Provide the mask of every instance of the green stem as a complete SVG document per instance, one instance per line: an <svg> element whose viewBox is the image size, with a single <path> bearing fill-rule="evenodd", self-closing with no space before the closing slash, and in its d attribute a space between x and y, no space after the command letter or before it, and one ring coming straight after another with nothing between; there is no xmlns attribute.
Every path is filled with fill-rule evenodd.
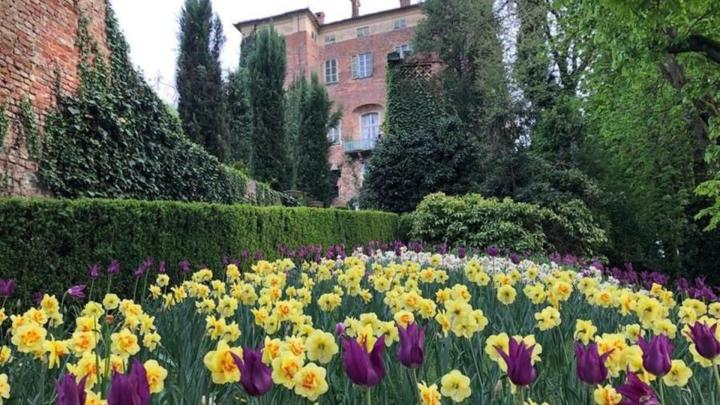
<svg viewBox="0 0 720 405"><path fill-rule="evenodd" d="M714 374L716 382L716 388L715 392L720 392L720 373L718 367L718 365L713 365Z"/></svg>
<svg viewBox="0 0 720 405"><path fill-rule="evenodd" d="M368 388L366 390L366 405L372 405L371 394L371 390L372 389Z"/></svg>
<svg viewBox="0 0 720 405"><path fill-rule="evenodd" d="M660 398L660 403L663 405L665 404L664 395L664 390L662 377L658 377L659 394Z"/></svg>
<svg viewBox="0 0 720 405"><path fill-rule="evenodd" d="M417 396L418 403L420 403L420 392L419 392L417 376L415 368L410 368L410 373L413 385L413 392L415 392Z"/></svg>

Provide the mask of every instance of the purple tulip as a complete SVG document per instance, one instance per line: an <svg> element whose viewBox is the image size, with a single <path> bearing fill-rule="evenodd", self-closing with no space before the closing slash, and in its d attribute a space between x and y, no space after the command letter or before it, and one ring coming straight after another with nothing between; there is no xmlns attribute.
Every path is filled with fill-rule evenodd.
<svg viewBox="0 0 720 405"><path fill-rule="evenodd" d="M14 279L10 279L4 280L5 279L0 279L0 297L8 298L8 297L12 296L16 287L16 282Z"/></svg>
<svg viewBox="0 0 720 405"><path fill-rule="evenodd" d="M397 355L400 362L405 366L409 368L416 368L422 365L424 357L425 330L413 322L405 328L398 324L399 340L399 345Z"/></svg>
<svg viewBox="0 0 720 405"><path fill-rule="evenodd" d="M166 265L165 261L160 261L159 263L158 272L161 273L165 273L166 271Z"/></svg>
<svg viewBox="0 0 720 405"><path fill-rule="evenodd" d="M345 335L345 330L346 328L344 324L345 323L339 322L336 325L335 330L335 334L339 337L344 337Z"/></svg>
<svg viewBox="0 0 720 405"><path fill-rule="evenodd" d="M520 386L526 386L531 384L535 381L537 374L535 369L532 364L532 355L535 345L528 346L521 340L519 341L512 337L509 341L509 353L505 353L500 347L495 347L498 353L505 361L507 365L507 373L510 380L513 384Z"/></svg>
<svg viewBox="0 0 720 405"><path fill-rule="evenodd" d="M638 339L638 343L643 351L643 365L646 370L656 376L660 377L665 375L670 371L672 364L672 354L673 346L668 337L664 335L653 336L649 343L641 335Z"/></svg>
<svg viewBox="0 0 720 405"><path fill-rule="evenodd" d="M659 405L656 395L650 386L641 380L632 372L628 372L626 382L617 388L617 392L623 395L624 398L620 405Z"/></svg>
<svg viewBox="0 0 720 405"><path fill-rule="evenodd" d="M715 336L717 325L715 323L712 327L708 327L707 323L701 322L696 322L694 325L690 326L690 337L694 344L698 353L703 357L709 360L715 359L720 353L720 342Z"/></svg>
<svg viewBox="0 0 720 405"><path fill-rule="evenodd" d="M112 260L108 268L108 273L111 274L115 274L119 272L120 270L120 265L118 261L116 260Z"/></svg>
<svg viewBox="0 0 720 405"><path fill-rule="evenodd" d="M263 254L261 250L260 252L259 250L254 253L254 260L257 261L261 260L263 258Z"/></svg>
<svg viewBox="0 0 720 405"><path fill-rule="evenodd" d="M383 353L385 345L383 335L377 339L370 353L367 352L365 342L361 344L354 339L346 337L343 341L343 367L346 373L352 382L358 385L366 387L372 387L380 383L385 374L385 370L383 360Z"/></svg>
<svg viewBox="0 0 720 405"><path fill-rule="evenodd" d="M510 259L512 263L516 265L520 263L521 260L519 255L517 253L513 253L510 255Z"/></svg>
<svg viewBox="0 0 720 405"><path fill-rule="evenodd" d="M587 346L577 343L575 347L576 365L576 374L581 381L592 386L600 384L606 380L608 375L608 370L605 364L606 359L612 352L612 350L607 352L600 356L598 350L596 343L591 343Z"/></svg>
<svg viewBox="0 0 720 405"><path fill-rule="evenodd" d="M80 299L85 298L85 291L86 285L74 285L76 286L71 286L66 292L67 294L76 299Z"/></svg>
<svg viewBox="0 0 720 405"><path fill-rule="evenodd" d="M231 354L241 374L240 383L249 395L258 397L263 395L269 391L273 385L270 368L262 362L262 349L258 349L254 350L247 348L243 350L243 359L231 352Z"/></svg>
<svg viewBox="0 0 720 405"><path fill-rule="evenodd" d="M150 401L150 390L147 379L146 372L142 363L141 364L136 358L133 362L130 373L125 375L118 373L114 373L111 380L111 384L107 399L109 405L148 405Z"/></svg>
<svg viewBox="0 0 720 405"><path fill-rule="evenodd" d="M465 258L467 253L467 250L465 246L460 246L459 248L458 246L457 255L459 259L461 259Z"/></svg>
<svg viewBox="0 0 720 405"><path fill-rule="evenodd" d="M69 373L67 373L62 377L55 381L56 393L56 405L85 405L86 399L85 385L87 376L83 377L80 382L76 382L76 377Z"/></svg>
<svg viewBox="0 0 720 405"><path fill-rule="evenodd" d="M90 267L89 272L90 277L94 280L98 278L100 274L100 265L97 263Z"/></svg>
<svg viewBox="0 0 720 405"><path fill-rule="evenodd" d="M499 250L495 245L488 247L485 250L486 254L491 257L494 257L498 255L499 254Z"/></svg>
<svg viewBox="0 0 720 405"><path fill-rule="evenodd" d="M191 268L190 263L188 260L184 260L180 262L179 265L180 268L183 273L187 273L190 272Z"/></svg>

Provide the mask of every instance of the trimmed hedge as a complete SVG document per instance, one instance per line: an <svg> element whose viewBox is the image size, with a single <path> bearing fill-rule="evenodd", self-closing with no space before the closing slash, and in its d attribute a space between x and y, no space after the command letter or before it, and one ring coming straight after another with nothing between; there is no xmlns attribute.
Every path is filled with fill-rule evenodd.
<svg viewBox="0 0 720 405"><path fill-rule="evenodd" d="M120 292L132 292L132 271L149 256L166 262L170 273L176 272L180 261L187 259L195 266L205 264L218 269L224 256L239 258L243 250L262 251L267 258L276 258L279 244L295 247L311 244L326 245L344 243L348 246L360 245L372 240L391 241L397 237L398 215L372 211L353 212L348 210L271 207L154 201L83 199L77 200L9 198L0 200L0 278L16 278L21 297L28 298L37 290L59 293L75 283L88 283L88 268L95 263L102 263L104 270L113 258L121 263Z"/></svg>
<svg viewBox="0 0 720 405"><path fill-rule="evenodd" d="M454 246L462 244L468 246L484 248L493 245L519 252L540 253L550 252L571 253L582 256L588 257L598 254L607 243L607 238L603 229L599 227L586 205L577 199L552 208L541 207L533 204L515 202L508 198L501 200L485 198L479 194L470 194L462 196L447 196L443 193L435 193L425 197L414 213L410 214L412 225L410 236L427 242L440 243L444 242Z"/></svg>

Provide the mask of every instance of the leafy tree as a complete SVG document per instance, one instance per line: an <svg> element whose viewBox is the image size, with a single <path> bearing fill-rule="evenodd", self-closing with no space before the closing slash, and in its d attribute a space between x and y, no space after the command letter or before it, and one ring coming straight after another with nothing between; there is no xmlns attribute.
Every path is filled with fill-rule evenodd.
<svg viewBox="0 0 720 405"><path fill-rule="evenodd" d="M194 141L222 160L227 157L227 146L228 128L225 95L219 58L224 40L222 25L218 16L214 16L210 0L186 0L180 16L180 44L176 76L177 91L179 95L178 108L184 132Z"/></svg>
<svg viewBox="0 0 720 405"><path fill-rule="evenodd" d="M301 74L297 80L287 89L285 96L285 125L286 141L289 158L290 169L288 185L288 189L296 189L299 159L300 153L298 149L300 134L304 125L303 108L306 102L309 91L309 84L304 74Z"/></svg>
<svg viewBox="0 0 720 405"><path fill-rule="evenodd" d="M275 189L283 189L289 185L288 158L284 121L284 91L283 86L286 68L285 43L284 39L277 33L273 27L269 27L258 32L254 41L254 48L248 56L249 90L252 119L252 154L250 164L250 170L253 177L259 180L266 181Z"/></svg>
<svg viewBox="0 0 720 405"><path fill-rule="evenodd" d="M333 195L335 178L332 174L327 157L328 150L331 145L327 137L328 130L337 124L340 118L340 112L332 113L333 104L329 97L325 88L319 81L317 75L313 74L305 96L300 108L301 124L296 146L297 156L297 188L307 193L316 199L328 204Z"/></svg>
<svg viewBox="0 0 720 405"><path fill-rule="evenodd" d="M237 71L229 74L226 85L227 89L228 134L227 143L228 154L227 158L228 162L241 165L247 165L250 159L252 144L252 119L248 88L249 82L248 74L246 69L241 68Z"/></svg>
<svg viewBox="0 0 720 405"><path fill-rule="evenodd" d="M369 163L368 174L364 184L366 196L371 193L370 199L381 209L396 212L407 212L413 210L423 197L434 192L444 192L450 194L460 194L469 192L472 188L472 175L476 166L477 152L471 139L463 130L461 122L457 118L445 117L438 117L433 125L414 132L399 132L388 135L380 140Z"/></svg>
<svg viewBox="0 0 720 405"><path fill-rule="evenodd" d="M503 61L503 49L499 36L500 26L497 17L493 11L493 0L428 0L423 6L426 17L417 29L416 38L418 51L438 54L444 67L439 77L442 83L443 105L447 113L459 117L467 131L477 145L481 157L479 170L473 172L482 192L495 196L512 195L519 181L516 175L520 170L516 167L519 135L516 124L516 106L510 95L508 78Z"/></svg>

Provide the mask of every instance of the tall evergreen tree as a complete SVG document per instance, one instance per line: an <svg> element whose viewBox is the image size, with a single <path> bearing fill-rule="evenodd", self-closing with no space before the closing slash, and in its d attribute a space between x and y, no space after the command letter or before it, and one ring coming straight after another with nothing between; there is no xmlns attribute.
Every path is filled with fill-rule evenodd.
<svg viewBox="0 0 720 405"><path fill-rule="evenodd" d="M297 162L296 187L316 199L325 203L329 203L334 191L333 183L334 177L331 172L327 156L328 150L331 144L327 137L328 130L337 124L340 118L340 112L332 113L333 104L325 88L319 81L317 75L313 73L309 86L304 84L306 94L302 99L300 110L301 123L296 144Z"/></svg>
<svg viewBox="0 0 720 405"><path fill-rule="evenodd" d="M252 142L252 118L248 87L249 83L249 79L247 69L241 67L238 71L231 73L228 77L226 85L227 89L227 109L228 115L227 160L230 163L245 166L249 164L251 154Z"/></svg>
<svg viewBox="0 0 720 405"><path fill-rule="evenodd" d="M285 95L285 121L286 141L288 153L288 161L290 165L288 188L293 190L297 189L297 176L299 159L298 142L303 124L302 110L309 92L309 86L304 74L301 74L297 80L289 87Z"/></svg>
<svg viewBox="0 0 720 405"><path fill-rule="evenodd" d="M254 48L248 57L249 88L250 104L252 115L252 155L250 165L251 174L255 179L267 182L275 189L279 190L288 187L289 183L288 171L289 167L284 122L284 91L283 86L286 68L285 43L284 39L271 27L264 29L257 33L254 43Z"/></svg>
<svg viewBox="0 0 720 405"><path fill-rule="evenodd" d="M226 159L227 151L226 141L228 130L225 94L219 58L224 41L222 25L218 17L213 15L210 0L186 0L180 18L180 48L177 64L176 83L179 96L178 109L184 131L194 142L204 146L207 150L222 160Z"/></svg>

